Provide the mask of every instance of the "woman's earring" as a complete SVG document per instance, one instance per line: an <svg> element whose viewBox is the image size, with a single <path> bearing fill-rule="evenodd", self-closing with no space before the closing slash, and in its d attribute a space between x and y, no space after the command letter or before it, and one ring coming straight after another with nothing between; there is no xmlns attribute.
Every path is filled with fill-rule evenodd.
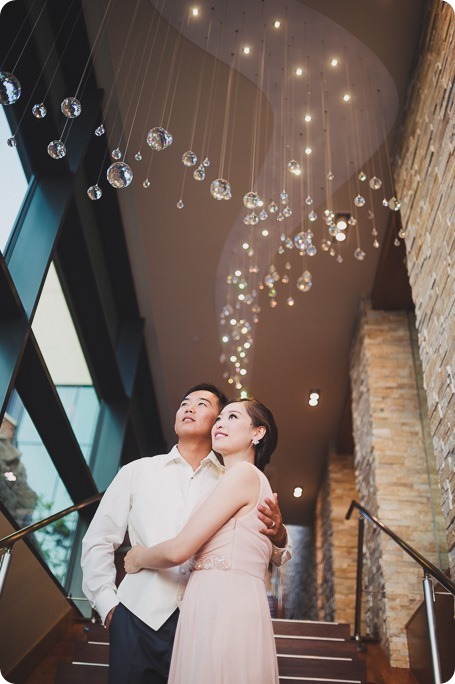
<svg viewBox="0 0 455 684"><path fill-rule="evenodd" d="M257 438L253 438L252 440L252 444L255 445L256 445L260 442L259 441Z"/></svg>

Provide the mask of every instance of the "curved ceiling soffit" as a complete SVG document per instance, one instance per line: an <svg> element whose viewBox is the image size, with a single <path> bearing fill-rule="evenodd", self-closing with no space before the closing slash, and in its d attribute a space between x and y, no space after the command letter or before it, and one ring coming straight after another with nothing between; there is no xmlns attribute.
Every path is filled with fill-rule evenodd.
<svg viewBox="0 0 455 684"><path fill-rule="evenodd" d="M227 65L231 65L236 31L241 33L241 44L250 46L251 52L236 61L235 68L258 88L262 85L266 102L273 112L273 128L261 167L256 170L253 188L246 187L244 192L255 191L263 198L266 207L271 200L280 205L280 192L286 189L293 214L280 223L275 223L276 251L282 234L292 236L298 231L314 228L306 219L311 210L322 214L326 208L336 211L352 211L358 186L355 175L380 147L395 123L399 108L399 97L393 77L377 56L362 42L338 23L295 0L272 9L262 2L245 4L242 0L231 0L227 3L210 3L211 21L224 24L216 44L207 44L208 17L201 16L182 22L182 13L191 11L186 3L160 3L149 0L161 16L187 39ZM241 208L227 235L219 260L215 288L216 314L221 317L220 338L226 329L221 312L232 299L232 286L226 282L240 262L245 274L245 257L257 272L249 275L247 290L257 294L236 312L236 318L250 323L248 336L253 336L258 285L269 267L270 240L256 240L254 254L249 258L242 247L245 240L245 216L249 211L238 198L234 198ZM347 183L352 191L352 207L328 206L335 193ZM291 159L297 160L303 168L303 180L293 177L286 168ZM260 51L268 54L261 72ZM313 149L310 160L303 151L307 145ZM305 206L304 199L309 195L313 198L312 206ZM343 102L343 95L348 92L351 96L351 102ZM312 115L311 123L305 123L305 113ZM332 58L339 59L336 68L330 65ZM285 65L289 78L285 83L283 76ZM299 78L295 71L298 66L304 71ZM278 29L273 28L276 19L282 23ZM293 106L283 108L283 98ZM333 179L328 181L327 172L333 173ZM265 89L263 83L274 84ZM378 168L373 174L380 176Z"/></svg>

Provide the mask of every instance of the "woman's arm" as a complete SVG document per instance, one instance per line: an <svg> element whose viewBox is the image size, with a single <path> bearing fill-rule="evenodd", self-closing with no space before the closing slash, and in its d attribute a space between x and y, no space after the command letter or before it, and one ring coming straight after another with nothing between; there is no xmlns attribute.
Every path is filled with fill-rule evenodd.
<svg viewBox="0 0 455 684"><path fill-rule="evenodd" d="M256 472L251 468L238 464L228 470L209 496L196 510L179 534L172 538L148 548L137 546L133 547L127 554L125 558L125 569L127 573L137 572L143 568L156 569L162 569L179 565L193 556L200 547L225 523L241 509L246 506L253 508L257 501L259 495L260 483Z"/></svg>

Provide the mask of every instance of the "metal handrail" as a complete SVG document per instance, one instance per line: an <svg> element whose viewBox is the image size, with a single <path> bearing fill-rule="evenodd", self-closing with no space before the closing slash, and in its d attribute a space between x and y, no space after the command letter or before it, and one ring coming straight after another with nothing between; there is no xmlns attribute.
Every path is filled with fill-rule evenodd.
<svg viewBox="0 0 455 684"><path fill-rule="evenodd" d="M361 605L363 556L364 518L370 521L391 538L416 562L421 566L424 572L423 583L423 591L428 625L434 684L441 684L441 669L437 645L435 616L433 604L435 599L431 576L455 597L455 583L451 580L438 568L434 565L366 509L353 499L346 515L346 519L350 519L355 508L364 517L359 517L357 563L356 597L354 637L361 648Z"/></svg>
<svg viewBox="0 0 455 684"><path fill-rule="evenodd" d="M6 578L9 566L12 556L13 547L16 542L22 540L37 531L75 511L80 511L97 502L99 502L104 493L100 493L71 506L42 520L27 526L8 535L0 540L0 549L6 549L0 558L0 595L1 595Z"/></svg>

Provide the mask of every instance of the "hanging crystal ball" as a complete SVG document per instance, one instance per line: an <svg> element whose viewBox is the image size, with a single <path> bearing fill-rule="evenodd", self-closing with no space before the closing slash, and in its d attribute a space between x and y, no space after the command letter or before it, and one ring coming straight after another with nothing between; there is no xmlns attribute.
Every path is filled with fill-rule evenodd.
<svg viewBox="0 0 455 684"><path fill-rule="evenodd" d="M292 214L292 209L288 206L286 206L283 210L283 215L286 217L290 217Z"/></svg>
<svg viewBox="0 0 455 684"><path fill-rule="evenodd" d="M151 183L149 179L148 178L144 180L142 184L145 189L148 189L151 185Z"/></svg>
<svg viewBox="0 0 455 684"><path fill-rule="evenodd" d="M15 103L19 98L21 94L21 87L17 78L11 73L0 71L0 104L5 105L9 105Z"/></svg>
<svg viewBox="0 0 455 684"><path fill-rule="evenodd" d="M313 203L313 198L309 195L308 195L305 200L305 203L309 206L311 206Z"/></svg>
<svg viewBox="0 0 455 684"><path fill-rule="evenodd" d="M112 151L111 156L114 160L120 160L122 156L121 150L118 148L117 148Z"/></svg>
<svg viewBox="0 0 455 684"><path fill-rule="evenodd" d="M206 157L203 161L203 163L202 163L204 167L209 167L210 165L210 160Z"/></svg>
<svg viewBox="0 0 455 684"><path fill-rule="evenodd" d="M131 183L133 179L133 173L129 165L123 162L115 162L108 168L107 173L107 180L113 187L118 189L127 187Z"/></svg>
<svg viewBox="0 0 455 684"><path fill-rule="evenodd" d="M37 103L39 104L35 104L32 108L32 113L37 119L41 119L44 118L47 114L47 109L43 103Z"/></svg>
<svg viewBox="0 0 455 684"><path fill-rule="evenodd" d="M190 151L186 151L182 156L182 161L183 165L187 167L191 167L195 165L197 162L197 156L194 152Z"/></svg>
<svg viewBox="0 0 455 684"><path fill-rule="evenodd" d="M203 165L202 165L193 171L193 178L198 181L203 181L205 178L205 170Z"/></svg>
<svg viewBox="0 0 455 684"><path fill-rule="evenodd" d="M317 214L313 211L311 211L308 215L308 219L312 222L316 221L317 219Z"/></svg>
<svg viewBox="0 0 455 684"><path fill-rule="evenodd" d="M160 151L165 149L171 145L173 141L173 136L169 132L164 129L160 127L154 127L148 132L146 140L148 145L155 151Z"/></svg>
<svg viewBox="0 0 455 684"><path fill-rule="evenodd" d="M266 220L268 218L268 214L263 208L259 214L259 219L262 221Z"/></svg>
<svg viewBox="0 0 455 684"><path fill-rule="evenodd" d="M180 209L184 208L184 203L182 199L180 199L177 203L176 205L178 209Z"/></svg>
<svg viewBox="0 0 455 684"><path fill-rule="evenodd" d="M364 197L360 195L357 195L354 199L354 203L357 207L361 207L365 205L365 201L366 201Z"/></svg>
<svg viewBox="0 0 455 684"><path fill-rule="evenodd" d="M52 158L57 159L63 158L66 154L66 148L64 144L61 140L55 140L50 142L47 148L48 153Z"/></svg>
<svg viewBox="0 0 455 684"><path fill-rule="evenodd" d="M376 238L373 242L373 247L375 248L379 248L379 243L377 239Z"/></svg>
<svg viewBox="0 0 455 684"><path fill-rule="evenodd" d="M357 260L362 261L364 260L366 255L364 251L359 247L354 251L354 255Z"/></svg>
<svg viewBox="0 0 455 684"><path fill-rule="evenodd" d="M101 137L105 133L105 129L103 125L99 125L95 130L95 134L97 137Z"/></svg>
<svg viewBox="0 0 455 684"><path fill-rule="evenodd" d="M230 200L232 197L232 192L231 187L228 181L222 178L220 178L215 180L211 183L210 190L212 197L218 200Z"/></svg>
<svg viewBox="0 0 455 684"><path fill-rule="evenodd" d="M397 247L400 246L400 242L398 238L395 238L393 245Z"/></svg>
<svg viewBox="0 0 455 684"><path fill-rule="evenodd" d="M394 211L398 211L401 207L401 201L394 196L389 200L388 204L389 208Z"/></svg>
<svg viewBox="0 0 455 684"><path fill-rule="evenodd" d="M307 248L307 255L311 257L316 255L317 251L317 249L315 245L314 244L310 244Z"/></svg>
<svg viewBox="0 0 455 684"><path fill-rule="evenodd" d="M306 249L308 243L307 238L307 234L304 232L298 232L294 237L294 243L296 248L300 250L302 250Z"/></svg>
<svg viewBox="0 0 455 684"><path fill-rule="evenodd" d="M244 195L243 202L245 206L245 207L249 209L253 209L259 206L260 200L259 194L253 191L251 191Z"/></svg>
<svg viewBox="0 0 455 684"><path fill-rule="evenodd" d="M387 199L383 197L382 204L384 207L388 207L388 203L389 204Z"/></svg>
<svg viewBox="0 0 455 684"><path fill-rule="evenodd" d="M61 104L61 110L64 115L68 118L76 118L81 114L82 108L81 104L79 100L73 97L69 97L64 99Z"/></svg>
<svg viewBox="0 0 455 684"><path fill-rule="evenodd" d="M325 238L321 241L321 246L322 250L326 252L329 251L331 245L331 241Z"/></svg>
<svg viewBox="0 0 455 684"><path fill-rule="evenodd" d="M382 186L382 180L376 176L374 176L370 179L369 183L370 187L375 190L377 190L381 188Z"/></svg>
<svg viewBox="0 0 455 684"><path fill-rule="evenodd" d="M142 159L142 155L140 151L138 151L134 156L136 161L141 161Z"/></svg>
<svg viewBox="0 0 455 684"><path fill-rule="evenodd" d="M282 212L279 212L277 215L277 221L281 222L284 221L284 217L285 218Z"/></svg>
<svg viewBox="0 0 455 684"><path fill-rule="evenodd" d="M13 136L7 139L7 145L12 148L16 147L17 146L17 142L15 137Z"/></svg>
<svg viewBox="0 0 455 684"><path fill-rule="evenodd" d="M360 171L358 175L359 180L363 182L367 179L367 175L364 171Z"/></svg>
<svg viewBox="0 0 455 684"><path fill-rule="evenodd" d="M331 181L332 180L334 180L335 176L333 172L329 171L327 174L327 179Z"/></svg>
<svg viewBox="0 0 455 684"><path fill-rule="evenodd" d="M271 201L268 206L268 209L269 213L274 214L278 212L278 205L273 201Z"/></svg>
<svg viewBox="0 0 455 684"><path fill-rule="evenodd" d="M288 193L284 190L280 193L280 199L282 204L287 204L289 199Z"/></svg>
<svg viewBox="0 0 455 684"><path fill-rule="evenodd" d="M300 165L296 160L292 160L288 162L288 168L291 173L295 175L300 175L301 171Z"/></svg>
<svg viewBox="0 0 455 684"><path fill-rule="evenodd" d="M102 190L98 184L97 184L90 186L87 191L87 193L88 197L92 200L98 200L101 198L102 194Z"/></svg>
<svg viewBox="0 0 455 684"><path fill-rule="evenodd" d="M296 284L297 288L302 292L306 292L310 290L312 286L311 273L309 279L304 275L301 276L297 279ZM309 273L310 272L306 271L305 274Z"/></svg>

